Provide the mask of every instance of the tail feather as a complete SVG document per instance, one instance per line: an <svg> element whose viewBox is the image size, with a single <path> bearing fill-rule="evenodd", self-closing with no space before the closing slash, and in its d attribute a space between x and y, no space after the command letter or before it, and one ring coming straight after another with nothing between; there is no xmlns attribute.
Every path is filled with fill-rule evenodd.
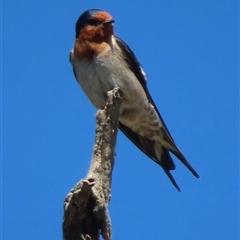
<svg viewBox="0 0 240 240"><path fill-rule="evenodd" d="M175 165L168 150L166 148L162 147L162 152L160 160L158 163L163 169L166 174L169 178L172 183L177 189L180 193L181 191L178 185L170 172L170 170L174 170L175 169Z"/></svg>
<svg viewBox="0 0 240 240"><path fill-rule="evenodd" d="M169 178L172 183L177 189L180 193L181 191L178 185L172 175L168 169L163 168L164 171Z"/></svg>
<svg viewBox="0 0 240 240"><path fill-rule="evenodd" d="M163 132L164 136L163 141L163 143L162 143L165 148L172 153L192 172L192 174L197 178L201 177L198 174L189 163L181 152L177 147L175 143L172 138L169 137L166 133L167 132Z"/></svg>
<svg viewBox="0 0 240 240"><path fill-rule="evenodd" d="M189 163L177 147L176 148L175 150L169 149L169 151L173 153L185 166L189 169L196 178L199 178L200 177L196 171L194 169Z"/></svg>
<svg viewBox="0 0 240 240"><path fill-rule="evenodd" d="M175 170L175 168L176 168L174 163L167 148L163 147L163 146L159 141L155 141L153 145L153 151L155 156L156 162L160 165L165 169L170 170Z"/></svg>
<svg viewBox="0 0 240 240"><path fill-rule="evenodd" d="M120 122L119 123L119 127L122 132L142 151L155 162L161 166L168 177L174 186L180 191L180 189L170 172L170 171L175 169L175 165L171 157L170 152L176 156L193 174L195 177L199 178L199 176L180 151L176 146L173 140L170 135L167 134L167 132L163 131L164 138L160 140L162 141L151 140L145 137L141 136L124 125Z"/></svg>

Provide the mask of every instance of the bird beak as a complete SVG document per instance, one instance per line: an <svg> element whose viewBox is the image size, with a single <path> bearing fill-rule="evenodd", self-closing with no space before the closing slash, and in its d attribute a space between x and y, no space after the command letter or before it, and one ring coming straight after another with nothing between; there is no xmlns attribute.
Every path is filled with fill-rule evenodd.
<svg viewBox="0 0 240 240"><path fill-rule="evenodd" d="M116 21L113 19L108 19L106 20L101 24L113 23Z"/></svg>

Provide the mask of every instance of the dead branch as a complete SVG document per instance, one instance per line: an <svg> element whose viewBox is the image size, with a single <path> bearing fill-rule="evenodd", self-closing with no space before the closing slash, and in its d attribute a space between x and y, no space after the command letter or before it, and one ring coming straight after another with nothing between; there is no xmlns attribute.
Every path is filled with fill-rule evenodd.
<svg viewBox="0 0 240 240"><path fill-rule="evenodd" d="M118 118L121 101L120 90L116 88L109 92L108 93L108 99L105 108L97 112L96 117L97 121L95 141L91 163L86 178L79 181L66 197L64 203L64 212L62 228L63 228L63 240L99 240L101 234L104 240L112 240L110 216L109 216L107 207L110 200L112 175L112 172L114 164L115 146L118 127Z"/></svg>

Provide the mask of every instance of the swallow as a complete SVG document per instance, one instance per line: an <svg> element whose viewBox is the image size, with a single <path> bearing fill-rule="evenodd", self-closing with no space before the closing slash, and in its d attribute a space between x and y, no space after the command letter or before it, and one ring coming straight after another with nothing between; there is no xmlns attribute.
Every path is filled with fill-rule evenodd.
<svg viewBox="0 0 240 240"><path fill-rule="evenodd" d="M175 187L180 191L180 189L170 171L175 169L175 165L170 154L171 153L177 157L192 173L195 177L199 178L198 174L188 162L175 143L147 88L147 77L135 55L128 45L121 39L114 35L114 18L108 13L99 9L91 9L82 13L76 22L75 31L76 32L74 46L70 53L70 60L76 80L93 105L98 109L104 108L107 98L107 92L116 87L120 88L123 98L119 113L119 129L143 152L154 161L161 166Z"/></svg>

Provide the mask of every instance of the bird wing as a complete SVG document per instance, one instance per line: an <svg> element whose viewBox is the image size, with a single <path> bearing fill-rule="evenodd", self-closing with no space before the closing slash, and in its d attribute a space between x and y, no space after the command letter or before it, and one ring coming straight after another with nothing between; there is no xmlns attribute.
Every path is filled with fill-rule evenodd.
<svg viewBox="0 0 240 240"><path fill-rule="evenodd" d="M170 150L174 155L178 157L183 164L195 175L193 176L200 177L197 173L191 166L183 155L177 147L166 125L151 96L148 91L146 83L147 79L145 74L139 62L133 52L125 42L121 39L115 36L116 42L121 50L123 56L128 65L130 70L134 73L136 77L139 81L143 88L149 101L154 107L157 113L162 124L161 128L165 139L173 148L167 149L162 146L162 151L161 162L157 157L154 147L154 141L151 140L145 137L143 137L134 132L119 121L119 127L122 132L142 151L149 157L161 166L175 187L180 191L178 186L171 174L170 171L175 169L175 165L169 153Z"/></svg>
<svg viewBox="0 0 240 240"><path fill-rule="evenodd" d="M166 125L151 96L149 93L148 89L146 84L147 80L146 76L140 64L132 50L129 47L123 40L118 37L115 36L116 40L117 43L121 50L126 62L127 62L129 67L131 70L135 75L139 81L143 88L149 101L154 107L161 121L163 130L167 133L168 137L170 137L173 142L175 142L174 141Z"/></svg>

